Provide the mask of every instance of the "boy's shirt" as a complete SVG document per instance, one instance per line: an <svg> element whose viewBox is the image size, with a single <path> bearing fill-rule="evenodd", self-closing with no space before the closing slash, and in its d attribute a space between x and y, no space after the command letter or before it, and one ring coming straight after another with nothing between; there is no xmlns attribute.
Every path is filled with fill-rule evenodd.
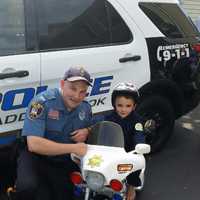
<svg viewBox="0 0 200 200"><path fill-rule="evenodd" d="M104 117L104 120L107 121L111 121L116 123L120 125L122 128L124 134L125 150L128 152L134 149L136 144L141 143L145 143L145 138L144 134L142 118L135 112L134 111L129 114L126 118L121 118L114 110L112 113Z"/></svg>

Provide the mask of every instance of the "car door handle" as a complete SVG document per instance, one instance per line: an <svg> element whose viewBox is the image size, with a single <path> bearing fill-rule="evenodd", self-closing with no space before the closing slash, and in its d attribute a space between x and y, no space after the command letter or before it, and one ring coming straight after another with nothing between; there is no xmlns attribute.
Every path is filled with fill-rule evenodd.
<svg viewBox="0 0 200 200"><path fill-rule="evenodd" d="M9 78L18 77L18 78L25 77L29 75L29 71L25 70L19 70L19 71L7 73L0 73L0 80Z"/></svg>
<svg viewBox="0 0 200 200"><path fill-rule="evenodd" d="M126 57L120 58L119 61L121 63L123 63L131 61L137 61L141 59L141 56L139 55L134 55L136 56Z"/></svg>

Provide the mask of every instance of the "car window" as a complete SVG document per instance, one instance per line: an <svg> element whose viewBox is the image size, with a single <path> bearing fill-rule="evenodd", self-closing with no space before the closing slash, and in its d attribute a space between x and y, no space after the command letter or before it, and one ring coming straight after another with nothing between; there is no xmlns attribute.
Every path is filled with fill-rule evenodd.
<svg viewBox="0 0 200 200"><path fill-rule="evenodd" d="M119 15L111 5L107 2L103 0L60 0L46 0L40 1L38 0L38 13L39 29L40 49L43 50L65 48L72 48L93 46L102 45L108 45L112 43L127 42L131 40L131 36L130 32L128 28ZM120 26L122 34L119 34Z"/></svg>
<svg viewBox="0 0 200 200"><path fill-rule="evenodd" d="M143 2L138 4L143 11L159 29L163 34L170 38L180 38L199 35L197 31L191 23L187 16L184 13L177 4L163 3L149 3Z"/></svg>
<svg viewBox="0 0 200 200"><path fill-rule="evenodd" d="M116 43L126 43L131 41L132 39L132 34L131 32L124 21L121 17L113 7L111 4L107 3L107 5L109 12L110 25L111 35L111 42L115 44Z"/></svg>
<svg viewBox="0 0 200 200"><path fill-rule="evenodd" d="M15 54L23 51L26 49L25 40L25 30L24 13L24 9L23 0L14 1L12 0L1 0L0 13L0 56L12 54Z"/></svg>

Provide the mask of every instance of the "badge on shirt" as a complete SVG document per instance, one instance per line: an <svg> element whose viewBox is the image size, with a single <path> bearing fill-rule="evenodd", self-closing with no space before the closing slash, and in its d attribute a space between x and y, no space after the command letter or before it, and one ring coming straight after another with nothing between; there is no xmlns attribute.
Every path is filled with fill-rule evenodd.
<svg viewBox="0 0 200 200"><path fill-rule="evenodd" d="M51 109L52 110L49 110L48 114L48 118L58 120L59 118L59 111Z"/></svg>
<svg viewBox="0 0 200 200"><path fill-rule="evenodd" d="M143 125L140 123L136 123L135 126L135 130L138 131L143 131Z"/></svg>
<svg viewBox="0 0 200 200"><path fill-rule="evenodd" d="M86 115L85 111L83 110L79 112L79 118L81 121L85 119Z"/></svg>
<svg viewBox="0 0 200 200"><path fill-rule="evenodd" d="M32 120L36 119L40 116L41 116L44 110L44 109L43 105L38 102L33 102L31 105L29 113L29 118Z"/></svg>

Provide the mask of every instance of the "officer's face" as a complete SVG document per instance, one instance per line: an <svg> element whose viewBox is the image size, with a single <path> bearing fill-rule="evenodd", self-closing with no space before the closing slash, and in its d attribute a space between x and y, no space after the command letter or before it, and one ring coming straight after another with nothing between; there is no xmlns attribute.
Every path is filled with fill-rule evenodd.
<svg viewBox="0 0 200 200"><path fill-rule="evenodd" d="M117 114L123 118L127 117L135 108L136 105L134 101L132 100L134 99L123 97L124 96L119 96L118 98L117 96L115 103L115 107Z"/></svg>
<svg viewBox="0 0 200 200"><path fill-rule="evenodd" d="M65 105L68 109L68 110L72 110L78 106L84 99L85 98L87 93L88 85L85 81L76 81L72 82L61 80L61 82L60 82L62 94Z"/></svg>

